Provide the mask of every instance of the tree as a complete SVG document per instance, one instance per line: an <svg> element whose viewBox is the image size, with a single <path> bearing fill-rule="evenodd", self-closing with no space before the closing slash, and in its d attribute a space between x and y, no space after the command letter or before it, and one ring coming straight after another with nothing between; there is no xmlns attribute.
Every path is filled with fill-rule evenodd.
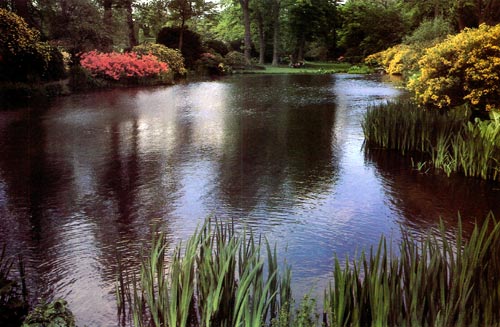
<svg viewBox="0 0 500 327"><path fill-rule="evenodd" d="M126 11L126 20L128 29L128 33L129 49L131 49L138 44L135 32L133 16L132 14L133 12L133 0L123 0L123 5Z"/></svg>
<svg viewBox="0 0 500 327"><path fill-rule="evenodd" d="M333 46L335 49L337 24L336 8L337 6L336 1L332 2L325 0L312 0L310 1L297 1L289 10L289 23L291 33L295 40L295 58L300 61L304 59L307 43L313 41L319 42L323 46Z"/></svg>
<svg viewBox="0 0 500 327"><path fill-rule="evenodd" d="M251 63L251 39L250 16L250 10L249 8L250 0L239 0L243 16L244 36L244 52L245 60L247 61L247 65Z"/></svg>
<svg viewBox="0 0 500 327"><path fill-rule="evenodd" d="M185 42L186 41L181 51L184 57L185 61L187 67L193 67L196 60L200 58L201 54L203 53L203 49L200 35L188 29L184 29L186 30L182 31ZM181 31L181 27L165 27L160 30L157 37L156 42L165 46L169 48L177 48L179 42Z"/></svg>
<svg viewBox="0 0 500 327"><path fill-rule="evenodd" d="M341 11L343 22L342 28L339 37L339 44L344 50L346 56L361 57L377 52L399 43L407 32L408 27L396 2L391 2L384 5L380 3L364 0L357 1L349 1L341 7Z"/></svg>
<svg viewBox="0 0 500 327"><path fill-rule="evenodd" d="M63 47L71 53L76 54L80 52L96 49L101 50L108 50L113 43L113 34L116 29L108 30L104 28L102 12L95 2L91 0L46 0L40 2L38 9L39 23L46 38Z"/></svg>
<svg viewBox="0 0 500 327"><path fill-rule="evenodd" d="M279 62L280 40L280 22L281 0L272 0L272 8L273 32L273 49L272 66L278 66Z"/></svg>
<svg viewBox="0 0 500 327"><path fill-rule="evenodd" d="M184 32L186 28L186 24L190 19L201 16L207 14L214 8L215 4L204 0L171 0L167 5L170 11L172 21L177 22L180 27L180 31L178 49L182 51L184 40Z"/></svg>
<svg viewBox="0 0 500 327"><path fill-rule="evenodd" d="M139 27L142 29L145 37L156 37L161 29L167 21L169 16L167 2L167 0L152 0L147 2L138 2L136 6L136 11L135 15L137 19Z"/></svg>

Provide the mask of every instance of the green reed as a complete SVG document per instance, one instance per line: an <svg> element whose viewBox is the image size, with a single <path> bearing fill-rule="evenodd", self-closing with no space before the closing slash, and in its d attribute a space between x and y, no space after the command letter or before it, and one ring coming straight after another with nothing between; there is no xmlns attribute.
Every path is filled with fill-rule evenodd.
<svg viewBox="0 0 500 327"><path fill-rule="evenodd" d="M404 238L399 247L399 256L394 255L387 245L386 240L382 237L376 251L371 250L369 254L362 253L359 259L341 266L338 257L335 261L334 279L329 288L325 293L325 312L327 316L327 326L500 326L500 284L498 278L500 271L500 226L491 215L481 227L476 226L469 240L464 242L460 227L452 241L446 237L444 226L440 225L439 236L429 234L421 240L415 240L408 236Z"/></svg>
<svg viewBox="0 0 500 327"><path fill-rule="evenodd" d="M208 219L203 227L195 232L185 245L179 244L175 250L169 262L165 262L167 247L166 239L164 233L154 233L150 252L141 264L140 274L131 281L121 267L117 283L117 298L120 314L130 312L134 326L238 326L259 327L277 320L279 315L290 317L293 302L290 289L291 271L286 265L283 273L279 273L276 251L268 242L256 239L252 233L235 234L232 224L225 225L220 223L213 224ZM125 285L133 283L132 289Z"/></svg>
<svg viewBox="0 0 500 327"><path fill-rule="evenodd" d="M126 276L122 268L117 287L117 296L122 314L127 311L122 309L128 306L134 326L269 326L274 327L297 326L305 327L328 326L500 326L500 285L498 277L500 273L500 226L490 214L481 226L476 225L468 240L464 240L460 222L455 236L450 239L442 222L434 233L415 239L405 234L396 253L388 241L382 236L377 247L363 253L355 260L346 259L344 264L337 256L334 261L333 279L324 294L323 320L320 325L314 299L306 296L294 311L294 301L291 294L291 268L285 265L284 273L279 273L276 249L258 239L251 233L235 234L233 226L208 222L189 239L184 246L179 245L170 260L166 261L167 242L163 233L155 233L149 255L142 263L139 276L132 278L131 287L127 287Z"/></svg>
<svg viewBox="0 0 500 327"><path fill-rule="evenodd" d="M402 155L417 153L421 153L428 157L432 166L445 172L448 176L458 172L471 177L500 181L500 117L493 116L491 120L470 122L468 114L463 111L455 110L447 112L440 112L423 110L410 102L393 102L369 108L362 123L365 139L367 146L399 151Z"/></svg>
<svg viewBox="0 0 500 327"><path fill-rule="evenodd" d="M357 326L500 326L500 285L498 277L500 273L500 226L490 214L481 226L476 225L468 240L464 240L460 222L455 236L450 239L442 222L436 231L416 240L405 233L397 252L382 235L377 247L361 253L356 260L334 258L333 279L324 294L323 318L320 325L314 299L306 296L294 311L295 304L291 292L291 269L286 264L283 273L279 272L276 248L249 233L235 234L232 224L213 224L209 221L188 240L184 246L179 245L170 260L166 261L167 242L164 233L154 233L150 253L141 265L140 274L127 282L122 267L117 286L117 296L121 313L130 312L134 326L233 326L270 327Z"/></svg>

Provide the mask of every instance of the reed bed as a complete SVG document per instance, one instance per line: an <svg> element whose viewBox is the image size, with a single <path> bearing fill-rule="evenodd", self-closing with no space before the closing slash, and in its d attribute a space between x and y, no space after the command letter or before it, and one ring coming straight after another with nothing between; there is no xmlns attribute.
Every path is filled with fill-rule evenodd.
<svg viewBox="0 0 500 327"><path fill-rule="evenodd" d="M327 326L500 326L500 252L500 226L491 215L481 227L476 226L469 240L464 241L460 227L452 241L447 239L444 227L441 223L438 236L430 234L418 241L406 236L401 243L399 249L400 256L395 256L383 236L375 251L371 250L369 254L363 253L359 259L341 266L339 259L335 259L334 279L330 287L325 293L325 310Z"/></svg>
<svg viewBox="0 0 500 327"><path fill-rule="evenodd" d="M469 114L462 111L454 110L446 112L429 111L419 108L411 102L393 102L369 108L362 123L366 145L370 147L376 147L398 151L404 155L422 154L427 157L431 166L444 172L449 176L453 173L461 173L467 176L481 178L487 180L500 181L500 117L494 115L492 120L484 121L477 119L473 122L469 121Z"/></svg>
<svg viewBox="0 0 500 327"><path fill-rule="evenodd" d="M139 276L132 278L132 290L128 285L126 272L120 271L117 286L117 295L119 311L123 314L130 313L134 326L203 326L232 327L237 326L260 327L266 325L281 326L285 319L291 319L293 306L290 284L291 280L291 270L285 266L284 271L279 273L276 251L268 242L254 237L252 233L244 233L236 235L232 224L226 225L220 223L212 224L208 219L206 224L190 238L183 247L181 243L175 250L170 262L165 262L165 253L167 246L164 233L155 234L149 256L142 263Z"/></svg>
<svg viewBox="0 0 500 327"><path fill-rule="evenodd" d="M142 264L139 276L127 282L123 271L116 286L120 312L131 314L134 326L229 326L276 327L295 326L305 327L322 326L326 327L341 326L500 326L500 227L490 214L481 226L477 224L468 240L463 239L460 223L454 238L450 238L441 222L438 231L416 240L410 236L404 237L396 252L382 235L379 246L353 260L335 258L332 281L325 292L322 318L320 322L315 300L305 297L296 308L291 292L291 268L285 265L283 274L279 271L276 250L250 233L235 234L233 226L207 223L188 240L185 246L178 246L169 263L165 261L166 242L163 233L155 234L149 255Z"/></svg>

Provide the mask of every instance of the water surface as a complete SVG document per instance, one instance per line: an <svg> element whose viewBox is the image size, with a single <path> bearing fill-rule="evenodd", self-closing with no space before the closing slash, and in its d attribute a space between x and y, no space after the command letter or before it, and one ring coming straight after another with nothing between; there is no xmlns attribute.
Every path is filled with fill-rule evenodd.
<svg viewBox="0 0 500 327"><path fill-rule="evenodd" d="M48 105L0 112L0 243L6 243L10 254L22 253L26 262L33 297L64 297L77 317L78 326L117 326L114 290L116 259L119 254L126 265L137 264L139 248L150 236L152 226L162 223L172 245L189 236L200 222L211 215L223 220L233 219L238 227L249 226L278 244L279 255L292 265L295 293L303 294L313 288L319 295L330 278L334 252L343 257L377 243L381 233L397 242L403 229L419 234L436 225L441 215L451 231L456 227L459 210L468 229L491 210L500 218L500 186L472 179L425 175L411 169L407 162L392 154L363 150L363 137L360 122L368 105L401 97L403 93L377 76L342 75L240 76L214 81L158 88L115 90L59 98Z"/></svg>

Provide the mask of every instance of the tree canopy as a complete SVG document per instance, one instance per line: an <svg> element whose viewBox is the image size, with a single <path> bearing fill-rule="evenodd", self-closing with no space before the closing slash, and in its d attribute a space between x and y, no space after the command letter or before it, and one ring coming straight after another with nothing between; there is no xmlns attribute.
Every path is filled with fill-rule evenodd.
<svg viewBox="0 0 500 327"><path fill-rule="evenodd" d="M230 50L243 51L248 62L253 57L261 63L282 63L288 60L319 59L335 59L341 56L352 61L359 61L368 55L382 50L408 39L422 23L438 18L447 23L453 33L482 24L494 25L500 22L500 0L436 0L428 1L406 0L223 0L216 2L207 0L5 0L0 5L5 9L19 15L31 28L40 31L42 40L75 53L94 49L105 51L129 49L141 42L155 40L163 27L178 28L179 32L176 48L181 50L185 46L184 33L188 30L199 35L202 42L218 41L226 43Z"/></svg>

